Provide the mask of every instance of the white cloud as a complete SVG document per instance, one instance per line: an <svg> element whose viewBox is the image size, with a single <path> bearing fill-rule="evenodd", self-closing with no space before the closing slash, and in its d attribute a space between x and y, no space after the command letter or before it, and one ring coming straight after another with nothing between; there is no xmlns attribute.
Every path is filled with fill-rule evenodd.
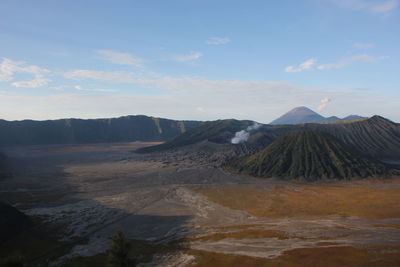
<svg viewBox="0 0 400 267"><path fill-rule="evenodd" d="M317 68L319 70L326 70L344 67L352 64L358 62L364 63L368 63L377 61L382 58L373 57L366 54L360 54L362 55L358 55L344 58L334 63L324 64L318 65Z"/></svg>
<svg viewBox="0 0 400 267"><path fill-rule="evenodd" d="M374 48L375 46L375 44L373 43L361 43L357 42L359 43L354 43L353 46L354 48L359 49L367 49Z"/></svg>
<svg viewBox="0 0 400 267"><path fill-rule="evenodd" d="M371 4L370 8L371 10L372 11L378 13L383 13L385 14L390 12L398 7L399 3L399 1L397 0L390 0L379 4Z"/></svg>
<svg viewBox="0 0 400 267"><path fill-rule="evenodd" d="M285 68L285 71L288 72L300 72L306 70L312 69L315 64L316 64L317 60L312 58L311 58L302 63L297 66L289 66Z"/></svg>
<svg viewBox="0 0 400 267"><path fill-rule="evenodd" d="M90 79L113 83L134 83L136 80L133 73L129 72L121 72L117 71L109 72L104 71L88 70L78 69L68 72L64 73L64 77L68 79L77 80L83 80Z"/></svg>
<svg viewBox="0 0 400 267"><path fill-rule="evenodd" d="M204 55L200 52L190 52L192 53L178 55L174 56L174 60L181 62L192 62L197 60L201 58Z"/></svg>
<svg viewBox="0 0 400 267"><path fill-rule="evenodd" d="M3 60L0 64L0 82L5 82L13 80L16 73L27 73L32 75L35 77L31 80L23 81L15 81L11 83L11 86L17 87L34 88L40 87L48 84L50 80L44 77L51 71L34 65L27 65L23 62L19 62L15 61L5 58Z"/></svg>
<svg viewBox="0 0 400 267"><path fill-rule="evenodd" d="M112 50L97 50L96 52L100 55L101 55L103 59L109 62L116 64L126 65L130 65L138 67L141 67L144 60L141 58L129 53L125 53Z"/></svg>
<svg viewBox="0 0 400 267"><path fill-rule="evenodd" d="M41 77L36 77L36 78L32 80L15 82L11 83L12 86L19 88L37 88L48 84L49 80L45 78Z"/></svg>
<svg viewBox="0 0 400 267"><path fill-rule="evenodd" d="M317 109L319 110L317 111L320 111L326 108L326 107L331 101L331 99L326 97L324 98L320 101L320 104Z"/></svg>
<svg viewBox="0 0 400 267"><path fill-rule="evenodd" d="M69 86L63 85L59 85L55 86L51 86L50 89L57 91L62 91L68 87Z"/></svg>
<svg viewBox="0 0 400 267"><path fill-rule="evenodd" d="M334 63L320 64L316 64L318 60L314 59L310 59L304 62L297 66L289 66L285 68L286 73L287 72L301 72L307 70L315 69L320 70L326 70L340 68L359 62L362 63L368 63L375 62L384 58L385 57L374 57L367 54L359 54L361 55L357 55L343 58Z"/></svg>
<svg viewBox="0 0 400 267"><path fill-rule="evenodd" d="M210 37L206 42L206 44L213 45L220 45L229 43L231 41L230 38L226 37Z"/></svg>
<svg viewBox="0 0 400 267"><path fill-rule="evenodd" d="M250 93L256 91L264 91L273 90L269 92L274 94L274 90L289 88L291 87L285 82L265 81L252 81L230 80L212 80L195 77L176 77L155 75L146 77L138 76L132 72L110 72L91 70L74 70L63 74L66 78L74 80L94 80L112 83L119 83L134 84L142 86L145 88L152 88L183 93L185 92L210 93L217 93L223 91L228 94L242 91L246 91Z"/></svg>
<svg viewBox="0 0 400 267"><path fill-rule="evenodd" d="M0 64L0 82L8 81L12 79L13 78L13 74L17 71L18 65L22 63L15 62L10 60L6 58L3 58L3 60Z"/></svg>
<svg viewBox="0 0 400 267"><path fill-rule="evenodd" d="M373 13L386 15L389 14L399 6L399 0L388 0L384 1L368 0L327 0L339 6L356 10L365 10Z"/></svg>
<svg viewBox="0 0 400 267"><path fill-rule="evenodd" d="M76 88L74 89L81 91L85 91L100 92L115 92L118 90L112 89L102 89L94 88L96 89L83 88L82 86L78 85L77 85L73 87Z"/></svg>

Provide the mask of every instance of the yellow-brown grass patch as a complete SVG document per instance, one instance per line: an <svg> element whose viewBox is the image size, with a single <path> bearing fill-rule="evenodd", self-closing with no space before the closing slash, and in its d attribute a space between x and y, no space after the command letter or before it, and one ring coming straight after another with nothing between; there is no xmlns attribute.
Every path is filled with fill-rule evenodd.
<svg viewBox="0 0 400 267"><path fill-rule="evenodd" d="M358 266L369 267L382 266L389 267L400 266L400 246L358 248L346 246L340 247L301 248L287 251L282 255L272 259L258 258L236 255L218 253L196 250L190 250L186 253L196 256L196 262L190 266L203 267L213 267L242 266L251 267L280 266L291 267L304 266L323 267L344 266L349 267Z"/></svg>
<svg viewBox="0 0 400 267"><path fill-rule="evenodd" d="M398 229L400 229L400 224L374 224L374 227L391 228Z"/></svg>
<svg viewBox="0 0 400 267"><path fill-rule="evenodd" d="M263 189L256 185L223 185L200 187L196 190L206 196L209 200L217 203L232 209L243 210L254 216L263 217L275 217L314 216L323 216L336 214L369 218L400 218L400 187L395 185L380 187L369 184L315 185L296 185L295 189L292 187L277 186L270 190Z"/></svg>
<svg viewBox="0 0 400 267"><path fill-rule="evenodd" d="M220 226L212 227L212 229L219 230L230 230L241 229L245 229L257 227L272 226L278 226L275 224L244 224L242 225L236 225Z"/></svg>

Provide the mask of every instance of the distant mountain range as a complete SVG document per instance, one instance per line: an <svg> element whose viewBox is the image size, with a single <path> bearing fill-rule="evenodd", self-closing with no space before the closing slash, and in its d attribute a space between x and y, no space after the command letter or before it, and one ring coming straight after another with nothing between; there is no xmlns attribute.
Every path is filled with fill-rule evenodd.
<svg viewBox="0 0 400 267"><path fill-rule="evenodd" d="M400 158L400 125L377 115L370 118L346 121L340 121L330 124L308 123L307 124L263 125L257 130L251 133L247 141L240 144L254 151L260 150L288 132L303 129L324 132L329 134L358 151L368 156L382 158ZM197 143L205 140L215 143L230 143L236 132L243 130L254 122L249 121L229 120L220 120L216 121L206 122L200 126L192 129L163 144L156 146L143 148L139 152L145 152L160 151L179 147Z"/></svg>
<svg viewBox="0 0 400 267"><path fill-rule="evenodd" d="M90 119L86 120L80 119L68 119L37 121L30 120L16 121L10 121L0 120L0 145L26 145L49 144L95 143L118 142L145 141L166 141L202 124L200 121L181 121L139 115L105 119Z"/></svg>
<svg viewBox="0 0 400 267"><path fill-rule="evenodd" d="M202 143L206 149L214 145L214 150L231 148L231 152L233 164L227 166L236 166L237 171L261 177L275 177L297 179L316 180L326 178L349 179L355 177L365 177L383 175L394 166L385 165L381 160L400 160L400 125L380 116L368 118L351 117L353 120L340 120L330 124L313 123L274 125L262 125L252 132L247 132L248 136L244 141L238 144L232 144L232 138L249 128L254 122L250 121L224 120L206 122L161 145L143 148L138 151L143 153L170 150L177 150L182 147L186 147L184 151L189 151L192 144L195 153L207 153L207 151L199 152Z"/></svg>
<svg viewBox="0 0 400 267"><path fill-rule="evenodd" d="M335 117L326 118L305 107L298 107L269 124L260 124L247 120L221 120L204 122L196 121L179 121L138 115L107 119L67 119L43 121L8 121L0 120L0 145L68 144L77 143L127 142L138 141L167 141L160 145L141 149L137 151L143 153L170 150L176 151L183 146L188 153L193 150L197 155L216 158L221 154L221 162L228 160L235 160L239 157L251 157L237 164L242 172L265 177L270 176L311 179L320 178L338 178L363 177L384 174L387 166L379 160L400 160L400 125L380 116L368 118L352 115L342 119ZM232 141L239 136L240 142ZM220 148L224 153L216 153ZM3 160L0 156L0 167Z"/></svg>
<svg viewBox="0 0 400 267"><path fill-rule="evenodd" d="M344 121L361 119L366 118L356 115L350 115L346 117L341 119L335 116L328 117L324 117L321 115L306 107L302 106L300 107L296 107L270 123L274 125L292 124L313 123L319 123L323 124L332 123L339 121Z"/></svg>

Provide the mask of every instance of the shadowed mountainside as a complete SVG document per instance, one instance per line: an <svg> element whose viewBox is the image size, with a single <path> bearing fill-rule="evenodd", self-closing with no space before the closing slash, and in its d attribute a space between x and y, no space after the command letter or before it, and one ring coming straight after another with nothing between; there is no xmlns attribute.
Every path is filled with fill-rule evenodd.
<svg viewBox="0 0 400 267"><path fill-rule="evenodd" d="M235 132L239 131L255 123L251 121L242 121L231 119L227 120L221 120L206 122L200 126L188 131L169 141L163 144L151 147L142 148L137 150L137 152L142 153L161 151L180 147L204 141L210 141L216 143L229 143Z"/></svg>
<svg viewBox="0 0 400 267"><path fill-rule="evenodd" d="M33 224L29 217L24 214L12 206L6 203L0 202L0 241L2 242L27 229L33 225Z"/></svg>
<svg viewBox="0 0 400 267"><path fill-rule="evenodd" d="M195 121L178 121L140 115L136 116L128 116L116 118L104 119L90 119L86 120L80 119L67 119L40 121L27 120L21 121L10 121L0 120L0 145L23 145L46 144L60 144L116 142L145 141L165 141L177 136L195 127L199 126L203 122Z"/></svg>
<svg viewBox="0 0 400 267"><path fill-rule="evenodd" d="M304 125L305 129L317 130L329 133L346 144L363 153L372 157L387 158L400 158L400 125L379 116L370 117L372 118L345 122L339 122L332 124L308 124Z"/></svg>
<svg viewBox="0 0 400 267"><path fill-rule="evenodd" d="M373 160L363 157L332 136L328 134L316 131L301 130L290 132L277 140L261 151L249 157L235 161L230 165L240 172L259 177L280 177L290 179L304 179L310 181L334 178L346 179L356 177L362 178L371 176L384 175L387 173L387 167L383 164Z"/></svg>

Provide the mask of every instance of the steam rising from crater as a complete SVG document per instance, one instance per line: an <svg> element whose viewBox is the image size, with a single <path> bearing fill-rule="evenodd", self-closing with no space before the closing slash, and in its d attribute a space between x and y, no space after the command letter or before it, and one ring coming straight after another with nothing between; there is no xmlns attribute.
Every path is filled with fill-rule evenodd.
<svg viewBox="0 0 400 267"><path fill-rule="evenodd" d="M239 131L235 133L235 136L231 139L231 143L234 144L239 144L247 141L250 136L250 133L260 128L261 126L262 125L254 121L253 125L249 126L244 130Z"/></svg>

